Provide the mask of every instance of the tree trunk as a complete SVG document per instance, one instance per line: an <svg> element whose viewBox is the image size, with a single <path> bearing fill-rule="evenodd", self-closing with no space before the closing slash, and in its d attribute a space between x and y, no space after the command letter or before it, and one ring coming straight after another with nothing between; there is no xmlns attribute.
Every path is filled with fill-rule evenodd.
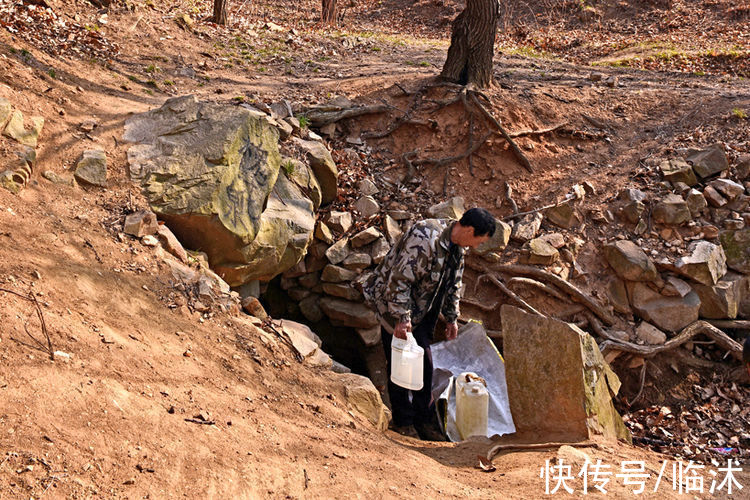
<svg viewBox="0 0 750 500"><path fill-rule="evenodd" d="M226 25L228 20L227 7L228 0L214 0L213 19L214 23L222 25Z"/></svg>
<svg viewBox="0 0 750 500"><path fill-rule="evenodd" d="M465 85L473 84L480 88L485 88L491 86L493 79L492 75L494 47L499 11L498 0L467 0L466 9L453 21L451 42L441 76L447 80Z"/></svg>
<svg viewBox="0 0 750 500"><path fill-rule="evenodd" d="M322 12L321 19L324 23L332 25L336 25L338 16L338 7L337 0L322 0Z"/></svg>

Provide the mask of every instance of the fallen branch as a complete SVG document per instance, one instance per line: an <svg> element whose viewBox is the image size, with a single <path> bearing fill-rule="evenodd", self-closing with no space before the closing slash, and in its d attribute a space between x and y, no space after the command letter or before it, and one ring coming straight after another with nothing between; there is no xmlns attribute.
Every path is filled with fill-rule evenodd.
<svg viewBox="0 0 750 500"><path fill-rule="evenodd" d="M390 110L391 106L381 105L373 105L371 106L359 106L348 108L313 108L306 111L305 115L310 121L310 125L316 127L320 127L346 119L371 114L375 114L384 113Z"/></svg>
<svg viewBox="0 0 750 500"><path fill-rule="evenodd" d="M54 361L54 351L49 333L46 325L41 307L35 295L30 291L28 296L25 296L15 291L3 288L0 288L1 291L15 295L34 304L40 323L42 332L46 341L46 344L34 337L28 329L25 323L24 324L25 333L31 338L38 347L35 348L42 351L49 355L50 359ZM34 348L14 338L13 340L23 345Z"/></svg>
<svg viewBox="0 0 750 500"><path fill-rule="evenodd" d="M216 425L215 421L211 420L203 420L195 418L185 418L184 420L187 422L194 423L202 425Z"/></svg>
<svg viewBox="0 0 750 500"><path fill-rule="evenodd" d="M543 281L548 281L564 292L571 296L574 301L585 306L600 318L610 327L614 322L614 318L612 314L607 311L592 298L576 287L558 276L546 271L530 266L507 264L490 264L489 269L493 271L512 275L531 276ZM486 273L488 269L480 266L471 261L467 261L466 266L481 273Z"/></svg>
<svg viewBox="0 0 750 500"><path fill-rule="evenodd" d="M508 281L508 285L520 284L530 286L536 288L545 292L553 297L558 299L562 301L566 300L564 296L557 290L548 285L535 280L529 278L519 277L513 277Z"/></svg>
<svg viewBox="0 0 750 500"><path fill-rule="evenodd" d="M508 288L500 279L490 274L485 274L478 277L475 284L475 288L483 279L487 279L496 286L514 302L527 311L533 314L544 317L544 315L538 311L532 306L522 299Z"/></svg>
<svg viewBox="0 0 750 500"><path fill-rule="evenodd" d="M513 139L501 124L480 102L475 92L471 92L470 95L475 105L490 122L498 129L500 133L509 145L518 160L529 172L533 172L533 169L528 159L523 153Z"/></svg>
<svg viewBox="0 0 750 500"><path fill-rule="evenodd" d="M569 193L562 201L555 203L543 206L535 209L523 212L517 212L517 206L516 209L516 213L505 217L502 219L503 221L512 220L519 217L543 211L552 208L556 207L575 199L575 196Z"/></svg>
<svg viewBox="0 0 750 500"><path fill-rule="evenodd" d="M591 441L585 441L581 442L558 442L538 443L516 444L498 444L493 446L488 452L485 458L490 461L501 451L512 450L522 450L543 449L558 448L562 446L581 447L589 447L597 449L600 448L599 444Z"/></svg>
<svg viewBox="0 0 750 500"><path fill-rule="evenodd" d="M599 346L603 354L610 350L617 350L634 354L647 358L653 357L657 354L673 349L689 341L697 335L702 334L714 340L716 344L728 351L735 359L742 360L742 346L737 342L732 339L723 332L705 321L700 320L692 323L682 330L678 335L661 345L642 346L634 343L612 340L607 340Z"/></svg>

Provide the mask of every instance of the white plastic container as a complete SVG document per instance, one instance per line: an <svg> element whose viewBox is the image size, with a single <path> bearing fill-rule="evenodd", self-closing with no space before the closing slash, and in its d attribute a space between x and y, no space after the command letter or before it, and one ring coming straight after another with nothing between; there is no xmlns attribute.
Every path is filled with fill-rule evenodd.
<svg viewBox="0 0 750 500"><path fill-rule="evenodd" d="M456 379L456 425L462 440L476 435L483 436L487 435L489 395L486 387L486 383L483 379L472 372L464 372Z"/></svg>
<svg viewBox="0 0 750 500"><path fill-rule="evenodd" d="M397 385L412 390L420 390L423 386L423 375L424 349L417 344L411 332L406 332L406 341L393 336L392 341L391 368L391 381Z"/></svg>

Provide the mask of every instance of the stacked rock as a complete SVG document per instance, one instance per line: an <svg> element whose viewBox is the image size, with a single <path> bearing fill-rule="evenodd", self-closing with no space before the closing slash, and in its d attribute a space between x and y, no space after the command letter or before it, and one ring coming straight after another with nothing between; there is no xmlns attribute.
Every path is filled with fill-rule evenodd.
<svg viewBox="0 0 750 500"><path fill-rule="evenodd" d="M644 322L636 330L636 339L648 343L664 343L668 333L677 332L699 318L710 319L750 318L750 229L744 228L750 220L750 197L746 180L750 174L750 157L741 157L732 169L722 146L716 145L706 149L681 151L679 157L661 161L658 166L663 178L662 187L672 192L654 198L636 189L628 189L621 192L615 204L615 210L623 224L636 235L631 241L624 235L604 246L604 257L618 276L609 283L609 298L616 311L641 318Z"/></svg>

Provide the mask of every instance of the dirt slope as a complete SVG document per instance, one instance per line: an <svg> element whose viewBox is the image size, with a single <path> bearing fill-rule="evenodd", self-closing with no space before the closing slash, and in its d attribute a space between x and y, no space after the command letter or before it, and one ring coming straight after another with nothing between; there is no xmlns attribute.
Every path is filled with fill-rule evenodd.
<svg viewBox="0 0 750 500"><path fill-rule="evenodd" d="M313 26L315 2L301 2L297 21L278 33L263 27L267 20L281 22L267 3L253 6L256 23L248 29L225 32L201 21L190 32L176 25L175 15L186 10L199 21L207 14L209 2L194 2L197 13L178 3L110 10L106 19L86 2L49 2L66 25L59 47L34 43L46 21L33 21L0 31L0 93L25 113L46 117L32 183L17 196L0 189L0 288L37 297L55 350L71 354L71 362L50 361L24 330L41 339L41 328L32 303L6 291L0 297L0 498L53 498L220 497L367 498L410 497L532 498L545 496L539 469L557 450L506 454L495 460L496 473L475 470L476 454L485 452L489 443L429 444L377 432L348 409L334 374L300 366L283 344L274 341L240 317L221 315L205 318L185 308L157 251L116 234L124 213L144 203L126 176L126 147L120 139L126 117L159 105L167 96L188 93L219 100L246 99L316 101L338 92L371 100L395 82L416 82L433 75L442 61L447 40L398 38L326 31ZM579 91L590 70L555 62L505 58L497 60L505 72L492 96L510 103L500 114L515 127L535 126L593 108L595 102L605 102L597 116L614 120L618 105L630 106L629 123L615 125L625 139L612 146L573 142L555 145L570 162L558 171L555 153L546 143L536 144L531 155L545 176L526 176L504 151L497 181L514 178L520 203L533 205L545 197L545 189L561 191L590 173L602 182L599 203L625 183L638 157L645 141L683 133L681 115L706 121L706 132L721 127L731 106L748 102L746 83L720 88L715 81L649 79L641 74L618 70L633 91L626 95L598 89ZM39 175L47 169L65 177L82 151L97 145L109 152L110 187L104 190L52 184ZM617 469L624 459L645 461L654 475L665 457L613 443L584 451ZM454 185L470 202L494 204L498 188L474 180ZM436 198L443 178L438 172L424 183ZM613 482L609 495L629 497L632 488ZM79 126L91 118L99 123L88 135ZM398 137L378 147L401 152ZM198 415L216 423L208 426L184 420ZM72 56L75 50L94 44L100 50ZM614 169L601 171L615 154L622 154ZM669 487L661 487L658 497L674 496ZM558 99L583 102L565 108ZM10 143L3 138L1 153L9 153ZM290 26L301 30L288 42ZM469 177L464 164L455 176ZM568 483L581 491L581 478ZM487 169L495 166L488 152Z"/></svg>

